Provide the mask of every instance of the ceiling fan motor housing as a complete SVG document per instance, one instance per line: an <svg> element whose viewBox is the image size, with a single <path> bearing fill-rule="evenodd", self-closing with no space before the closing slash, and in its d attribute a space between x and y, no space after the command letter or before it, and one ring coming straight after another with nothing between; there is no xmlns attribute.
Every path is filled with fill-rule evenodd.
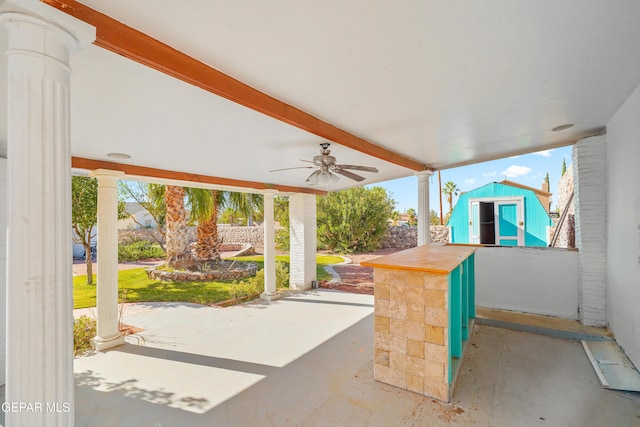
<svg viewBox="0 0 640 427"><path fill-rule="evenodd" d="M316 166L335 164L336 160L336 158L327 154L323 154L321 155L317 155L313 157L313 162Z"/></svg>

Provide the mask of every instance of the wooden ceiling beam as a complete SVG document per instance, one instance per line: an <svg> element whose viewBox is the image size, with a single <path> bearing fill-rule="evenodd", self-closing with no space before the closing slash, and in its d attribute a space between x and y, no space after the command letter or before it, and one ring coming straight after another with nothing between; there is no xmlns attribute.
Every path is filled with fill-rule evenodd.
<svg viewBox="0 0 640 427"><path fill-rule="evenodd" d="M374 144L255 89L173 48L155 39L85 5L73 0L41 0L45 3L96 27L97 35L94 44L159 71L251 109L331 141L383 160L417 171L427 170L425 165L415 160Z"/></svg>
<svg viewBox="0 0 640 427"><path fill-rule="evenodd" d="M82 169L93 171L99 169L104 169L124 172L127 175L133 177L142 177L151 179L168 180L225 187L239 187L253 189L262 191L273 190L284 193L302 193L318 195L327 195L325 191L308 188L271 184L249 181L217 177L191 173L165 170L141 166L89 159L77 157L72 157L71 164L73 168Z"/></svg>

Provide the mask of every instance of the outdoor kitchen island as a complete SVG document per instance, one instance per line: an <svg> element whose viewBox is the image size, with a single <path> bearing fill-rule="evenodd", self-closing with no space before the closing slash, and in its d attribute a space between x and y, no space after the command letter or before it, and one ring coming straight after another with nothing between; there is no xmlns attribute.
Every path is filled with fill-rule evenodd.
<svg viewBox="0 0 640 427"><path fill-rule="evenodd" d="M453 389L467 341L472 331L475 308L474 246L424 245L360 263L374 268L375 337L374 379L386 383L447 402L451 400Z"/></svg>

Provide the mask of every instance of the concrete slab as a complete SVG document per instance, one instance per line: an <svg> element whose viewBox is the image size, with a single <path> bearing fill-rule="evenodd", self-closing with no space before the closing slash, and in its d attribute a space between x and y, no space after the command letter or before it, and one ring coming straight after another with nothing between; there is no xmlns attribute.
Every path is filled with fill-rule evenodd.
<svg viewBox="0 0 640 427"><path fill-rule="evenodd" d="M487 326L475 327L452 403L446 404L372 380L373 326L373 296L319 290L289 296L270 303L247 304L224 309L177 303L131 304L125 310L125 322L146 329L139 336L127 337L127 345L100 354L76 359L76 426L83 426L377 426L520 426L598 426L609 425L635 427L640 423L640 395L602 389L580 343Z"/></svg>

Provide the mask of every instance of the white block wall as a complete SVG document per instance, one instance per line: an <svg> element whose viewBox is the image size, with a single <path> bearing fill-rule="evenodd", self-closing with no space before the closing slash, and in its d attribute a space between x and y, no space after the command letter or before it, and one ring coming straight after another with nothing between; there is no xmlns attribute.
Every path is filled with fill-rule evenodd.
<svg viewBox="0 0 640 427"><path fill-rule="evenodd" d="M315 195L305 194L294 194L289 197L290 233L290 289L310 289L312 281L316 280L316 199Z"/></svg>
<svg viewBox="0 0 640 427"><path fill-rule="evenodd" d="M564 249L524 247L479 247L475 254L476 300L478 306L552 316L576 320L578 312L578 252Z"/></svg>
<svg viewBox="0 0 640 427"><path fill-rule="evenodd" d="M579 266L579 287L580 319L585 325L600 326L606 326L606 309L607 211L607 158L606 135L585 138L577 142L573 149L574 197L575 211L575 224L576 246L579 250L578 262Z"/></svg>
<svg viewBox="0 0 640 427"><path fill-rule="evenodd" d="M0 157L0 384L4 384L6 379L5 374L6 350L6 311L6 249L7 213L6 187L7 179L7 159Z"/></svg>
<svg viewBox="0 0 640 427"><path fill-rule="evenodd" d="M640 368L640 166L640 88L637 88L617 112L607 125L607 249L607 321L617 340L636 367Z"/></svg>

